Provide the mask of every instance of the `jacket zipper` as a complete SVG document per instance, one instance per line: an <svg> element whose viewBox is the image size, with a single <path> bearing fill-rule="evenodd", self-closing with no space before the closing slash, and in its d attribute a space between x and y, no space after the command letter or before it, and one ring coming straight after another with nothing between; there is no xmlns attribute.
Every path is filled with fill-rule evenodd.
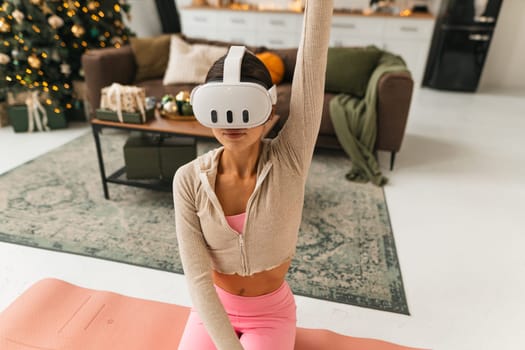
<svg viewBox="0 0 525 350"><path fill-rule="evenodd" d="M244 275L248 275L249 272L247 266L247 261L244 243L244 239L242 235L243 234L239 234L239 241L241 260L241 267Z"/></svg>
<svg viewBox="0 0 525 350"><path fill-rule="evenodd" d="M258 191L262 183L271 169L272 165L271 163L266 164L257 180L256 185L253 192L248 201L246 211L246 221L244 227L245 229L247 227L247 224L252 201L254 197ZM211 187L206 174L201 172L199 175L201 181L204 185L205 191L207 192L208 196L212 202L216 207L221 209L221 213L224 221L227 224L224 213L215 193ZM246 234L246 229L242 234L235 233L239 236L239 247L241 258L241 267L244 275L249 275L249 271L248 266L247 257L244 239L244 235ZM233 229L230 230L234 233Z"/></svg>
<svg viewBox="0 0 525 350"><path fill-rule="evenodd" d="M244 237L247 232L246 228L248 227L249 213L251 208L251 204L261 185L264 180L272 167L271 162L270 164L266 164L257 180L256 185L253 192L248 201L246 209L246 220L244 226L244 232L239 235L239 244L241 256L241 262L244 275L249 275L250 273L248 266L247 256L245 246Z"/></svg>

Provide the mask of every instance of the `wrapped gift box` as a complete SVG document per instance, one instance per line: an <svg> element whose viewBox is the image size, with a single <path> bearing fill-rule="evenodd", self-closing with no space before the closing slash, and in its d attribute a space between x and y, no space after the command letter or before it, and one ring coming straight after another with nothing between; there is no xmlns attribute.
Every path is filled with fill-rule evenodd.
<svg viewBox="0 0 525 350"><path fill-rule="evenodd" d="M124 152L124 157L126 168L127 179L156 179L160 178L160 162L158 154L158 141L139 135L133 135L128 138L123 148Z"/></svg>
<svg viewBox="0 0 525 350"><path fill-rule="evenodd" d="M190 137L171 137L163 140L159 147L159 153L161 172L161 178L164 180L171 181L176 170L181 166L195 159L196 157L196 148L195 139Z"/></svg>
<svg viewBox="0 0 525 350"><path fill-rule="evenodd" d="M122 112L134 113L140 111L141 108L140 103L144 108L146 99L145 88L134 86L123 85L116 83L111 84L113 85L102 88L101 95L100 105L102 109L116 110L120 108Z"/></svg>
<svg viewBox="0 0 525 350"><path fill-rule="evenodd" d="M103 109L96 109L96 117L101 120L119 122L117 112L111 110ZM142 116L141 116L140 112L122 112L123 122L126 123L139 124L143 124ZM146 110L146 122L155 118L155 108Z"/></svg>
<svg viewBox="0 0 525 350"><path fill-rule="evenodd" d="M27 132L29 127L28 113L28 109L26 105L14 105L8 107L8 115L11 126L12 125L15 132ZM67 127L67 121L64 112L56 113L53 106L46 105L45 108L47 115L48 122L47 125L50 129L61 129ZM33 131L38 131L35 123Z"/></svg>
<svg viewBox="0 0 525 350"><path fill-rule="evenodd" d="M140 135L132 135L127 140L124 146L124 157L126 168L127 179L158 179L166 181L170 181L178 168L196 158L196 150L195 139L190 137L173 137L164 139L147 137Z"/></svg>

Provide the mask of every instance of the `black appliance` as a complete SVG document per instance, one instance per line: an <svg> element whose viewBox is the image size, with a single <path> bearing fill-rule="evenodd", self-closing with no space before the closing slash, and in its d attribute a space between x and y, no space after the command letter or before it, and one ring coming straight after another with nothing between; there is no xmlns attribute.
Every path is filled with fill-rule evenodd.
<svg viewBox="0 0 525 350"><path fill-rule="evenodd" d="M437 17L423 81L423 86L444 90L463 91L473 92L477 90L478 85L495 27L500 9L503 0L443 0Z"/></svg>

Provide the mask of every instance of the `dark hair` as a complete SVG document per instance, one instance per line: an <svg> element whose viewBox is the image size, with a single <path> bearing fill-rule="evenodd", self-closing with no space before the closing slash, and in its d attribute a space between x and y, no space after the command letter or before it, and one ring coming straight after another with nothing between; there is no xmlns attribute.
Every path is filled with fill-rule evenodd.
<svg viewBox="0 0 525 350"><path fill-rule="evenodd" d="M271 88L273 85L270 73L261 60L256 57L253 53L246 51L241 64L241 82L250 82L259 84L263 86L267 89ZM224 62L226 57L226 55L216 61L209 70L206 78L206 82L219 81L223 81Z"/></svg>

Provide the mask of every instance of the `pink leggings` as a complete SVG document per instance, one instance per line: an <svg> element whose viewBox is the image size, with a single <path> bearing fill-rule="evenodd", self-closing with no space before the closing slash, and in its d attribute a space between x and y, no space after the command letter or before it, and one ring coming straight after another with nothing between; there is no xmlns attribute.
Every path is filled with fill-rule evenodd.
<svg viewBox="0 0 525 350"><path fill-rule="evenodd" d="M231 294L216 286L217 293L228 315L233 328L239 335L242 346L247 350L294 350L296 327L296 307L294 297L288 284L284 282L282 286L275 291L265 295L254 297L244 297ZM212 350L216 349L196 311L192 309L179 346L179 350Z"/></svg>

